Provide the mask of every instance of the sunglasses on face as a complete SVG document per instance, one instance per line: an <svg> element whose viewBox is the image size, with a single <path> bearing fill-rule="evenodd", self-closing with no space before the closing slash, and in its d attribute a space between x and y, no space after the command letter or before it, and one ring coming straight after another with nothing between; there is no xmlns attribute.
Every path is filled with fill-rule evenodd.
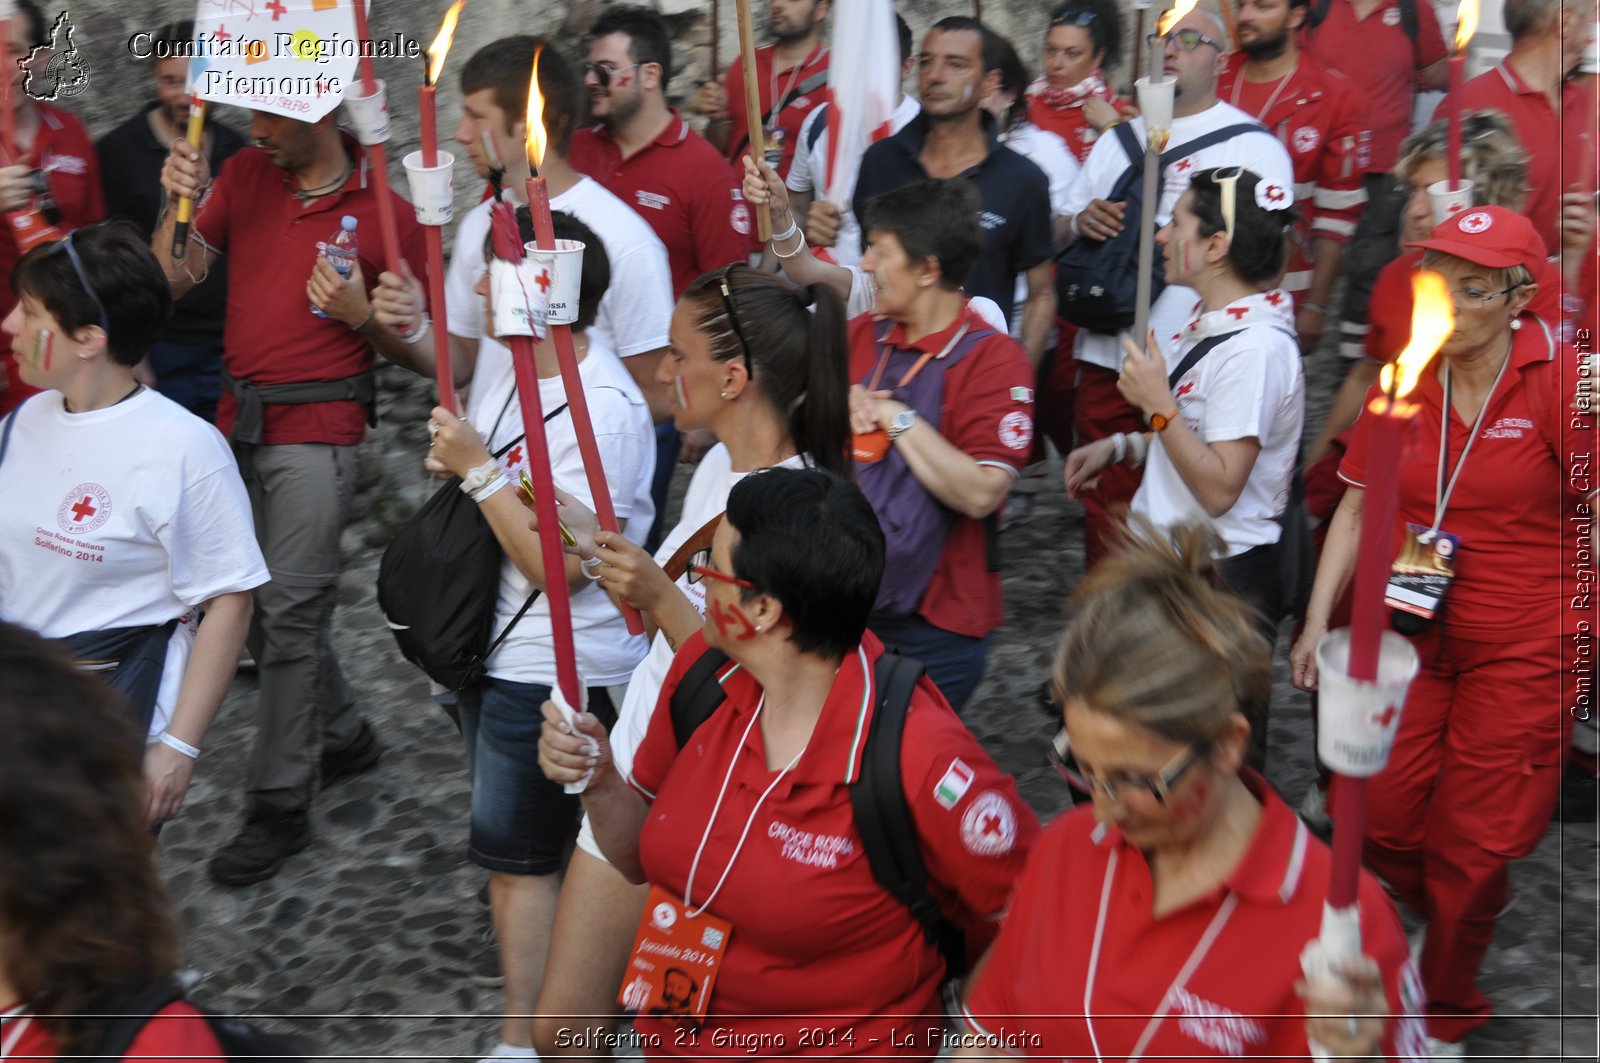
<svg viewBox="0 0 1600 1063"><path fill-rule="evenodd" d="M704 548L692 555L686 571L687 583L696 584L707 578L728 583L744 589L755 590L755 585L749 581L721 572L711 566L711 548Z"/></svg>
<svg viewBox="0 0 1600 1063"><path fill-rule="evenodd" d="M584 74L593 74L600 88L608 88L613 77L620 72L637 68L644 64L636 63L620 67L608 62L586 62L583 66Z"/></svg>
<svg viewBox="0 0 1600 1063"><path fill-rule="evenodd" d="M1164 44L1175 43L1183 52L1193 51L1201 45L1208 45L1220 52L1224 50L1219 43L1196 29L1187 28L1172 31L1164 36L1155 33L1147 34L1146 39L1147 47L1154 44L1159 40Z"/></svg>

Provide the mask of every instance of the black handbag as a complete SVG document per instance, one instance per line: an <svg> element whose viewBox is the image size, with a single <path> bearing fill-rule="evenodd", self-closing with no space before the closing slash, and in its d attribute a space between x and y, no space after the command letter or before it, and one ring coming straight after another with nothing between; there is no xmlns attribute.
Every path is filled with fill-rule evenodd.
<svg viewBox="0 0 1600 1063"><path fill-rule="evenodd" d="M536 587L505 627L491 639L504 553L475 501L460 490L461 479L452 476L397 532L383 553L377 581L377 602L403 656L439 684L456 691L478 683L485 672L486 662L536 600L540 592ZM493 454L497 460L524 439L521 435ZM565 403L544 417L547 423L568 408Z"/></svg>

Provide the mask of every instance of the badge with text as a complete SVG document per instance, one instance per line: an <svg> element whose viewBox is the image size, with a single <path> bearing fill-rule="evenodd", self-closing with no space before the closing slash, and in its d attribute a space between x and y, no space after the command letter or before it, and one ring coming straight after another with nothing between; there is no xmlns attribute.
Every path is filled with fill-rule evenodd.
<svg viewBox="0 0 1600 1063"><path fill-rule="evenodd" d="M853 433L852 438L852 456L855 461L866 463L874 463L883 459L888 453L890 441L886 430L878 429L867 433Z"/></svg>
<svg viewBox="0 0 1600 1063"><path fill-rule="evenodd" d="M704 912L691 917L682 901L654 884L649 893L618 999L622 1007L640 1014L685 1022L697 1027L705 1021L717 974L728 942L731 924Z"/></svg>
<svg viewBox="0 0 1600 1063"><path fill-rule="evenodd" d="M1459 549L1459 537L1441 530L1436 531L1415 523L1409 523L1389 580L1385 600L1387 606L1427 619L1435 618L1454 575L1454 565Z"/></svg>

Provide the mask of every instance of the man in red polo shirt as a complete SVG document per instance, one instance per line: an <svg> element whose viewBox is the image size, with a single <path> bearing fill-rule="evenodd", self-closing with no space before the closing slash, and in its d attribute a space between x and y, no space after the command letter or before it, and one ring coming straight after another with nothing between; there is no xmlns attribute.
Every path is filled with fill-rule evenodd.
<svg viewBox="0 0 1600 1063"><path fill-rule="evenodd" d="M53 225L62 233L104 218L106 213L95 151L84 126L68 112L35 98L30 92L45 92L34 83L24 92L22 64L36 77L43 77L50 57L48 30L41 10L30 0L18 0L8 23L8 61L15 71L8 80L15 144L0 146L0 211L6 215L10 237L0 237L0 276L9 276L22 251L42 239L53 238L46 227ZM11 351L0 351L0 417L36 391L20 381ZM16 300L9 287L0 287L0 314L9 313Z"/></svg>
<svg viewBox="0 0 1600 1063"><path fill-rule="evenodd" d="M732 262L746 260L750 250L751 215L743 202L737 172L667 104L665 91L672 74L671 38L662 17L644 6L609 7L594 26L585 76L594 126L574 132L569 156L572 166L598 181L643 216L667 248L675 298L698 276Z"/></svg>
<svg viewBox="0 0 1600 1063"><path fill-rule="evenodd" d="M1312 0L1241 0L1238 10L1239 52L1229 55L1227 68L1218 80L1217 96L1262 122L1287 148L1294 168L1295 196L1309 240L1293 241L1290 264L1280 286L1295 297L1297 330L1303 354L1313 353L1322 337L1329 298L1339 271L1344 244L1355 229L1366 195L1355 157L1363 122L1360 103L1344 78L1325 69L1302 50L1297 37Z"/></svg>
<svg viewBox="0 0 1600 1063"><path fill-rule="evenodd" d="M755 63L768 163L786 180L803 121L810 111L828 99L829 50L821 37L831 0L770 0L770 26L776 42L755 49ZM736 59L722 77L705 85L686 109L710 117L706 132L712 143L725 150L730 161L737 161L749 146L746 94L742 63Z"/></svg>
<svg viewBox="0 0 1600 1063"><path fill-rule="evenodd" d="M1345 294L1340 317L1340 349L1345 358L1361 358L1367 327L1366 305L1379 270L1398 254L1399 215L1406 197L1389 176L1398 156L1399 145L1410 130L1414 96L1420 84L1423 89L1444 89L1447 78L1444 42L1434 10L1429 0L1315 0L1308 26L1301 32L1304 51L1326 69L1342 75L1350 85L1359 86L1364 128L1358 134L1354 167L1363 174L1367 203L1344 252Z"/></svg>
<svg viewBox="0 0 1600 1063"><path fill-rule="evenodd" d="M177 298L186 293L222 253L238 251L229 273L219 428L233 440L251 497L258 536L272 579L254 592L255 612L248 644L260 668L260 726L247 780L244 829L211 860L210 874L224 885L242 885L268 878L310 841L308 814L320 777L323 785L376 764L380 750L371 729L359 715L332 651L329 629L341 565L340 538L356 478L357 446L374 412L373 350L403 362L406 344L375 320L367 296L384 268L399 269L381 261L377 195L391 195L403 253L413 274L424 275L424 240L409 203L370 184L366 155L354 138L339 132L332 112L313 123L256 111L250 128L253 145L232 157L199 203L185 260L171 258L177 199L205 190L211 174L204 156L176 140L161 176L168 203L151 243ZM319 243L333 238L346 214L357 218L362 254L350 277L342 280L320 256Z"/></svg>
<svg viewBox="0 0 1600 1063"><path fill-rule="evenodd" d="M1513 45L1501 64L1461 85L1458 98L1447 94L1434 117L1445 117L1457 104L1463 112L1492 108L1505 114L1528 157L1528 196L1524 210L1549 251L1563 248L1559 224L1564 193L1593 193L1595 189L1594 89L1588 78L1566 76L1578 66L1590 39L1594 5L1554 0L1506 0L1502 14Z"/></svg>

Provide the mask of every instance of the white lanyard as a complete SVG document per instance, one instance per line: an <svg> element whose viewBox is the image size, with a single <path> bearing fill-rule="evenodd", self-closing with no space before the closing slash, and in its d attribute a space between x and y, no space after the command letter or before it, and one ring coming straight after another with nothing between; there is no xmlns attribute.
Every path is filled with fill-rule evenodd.
<svg viewBox="0 0 1600 1063"><path fill-rule="evenodd" d="M734 753L708 820L707 826L693 858L686 882L684 894L685 915L693 919L706 911L716 898L739 854L762 804L782 780L795 766L805 751L804 746L777 775L755 803L724 870L710 894L698 908L694 908L691 898L693 883L702 854L711 833L732 775L750 734L764 707L765 697L763 693Z"/></svg>
<svg viewBox="0 0 1600 1063"><path fill-rule="evenodd" d="M1149 1020L1126 1063L1137 1063L1172 1005L1175 995L1185 988L1188 980L1208 953L1237 905L1237 895L1230 891L1175 978L1161 998L1160 1008ZM1111 854L1103 880L1102 891L1083 998L1083 1015L1096 1061L1104 1061L1093 1026L1091 1002L1098 966L1111 888L1115 875L1119 854L1115 849Z"/></svg>
<svg viewBox="0 0 1600 1063"><path fill-rule="evenodd" d="M774 49L771 71L771 86L772 95L770 117L763 125L769 129L778 127L780 113L783 108L783 100L793 89L800 74L806 66L816 60L824 49L820 42L808 56L793 67L787 84L781 97L778 92L778 82L780 75L777 65L776 49Z"/></svg>
<svg viewBox="0 0 1600 1063"><path fill-rule="evenodd" d="M10 1056L21 1039L22 1035L32 1020L32 1016L25 1013L25 1006L20 1006L0 1017L7 1020L4 1038L0 1040L0 1060Z"/></svg>
<svg viewBox="0 0 1600 1063"><path fill-rule="evenodd" d="M1447 362L1445 371L1444 402L1441 420L1440 441L1437 475L1435 516L1429 533L1436 533L1440 528L1450 498L1476 439L1510 359L1509 343L1508 350L1478 414L1462 453L1446 484L1449 421L1453 411L1451 403L1452 383L1451 369Z"/></svg>
<svg viewBox="0 0 1600 1063"><path fill-rule="evenodd" d="M1256 116L1261 121L1265 122L1267 115L1297 68L1296 66L1280 78L1276 87ZM1231 103L1235 106L1239 106L1241 87L1246 78L1242 67L1233 87Z"/></svg>

